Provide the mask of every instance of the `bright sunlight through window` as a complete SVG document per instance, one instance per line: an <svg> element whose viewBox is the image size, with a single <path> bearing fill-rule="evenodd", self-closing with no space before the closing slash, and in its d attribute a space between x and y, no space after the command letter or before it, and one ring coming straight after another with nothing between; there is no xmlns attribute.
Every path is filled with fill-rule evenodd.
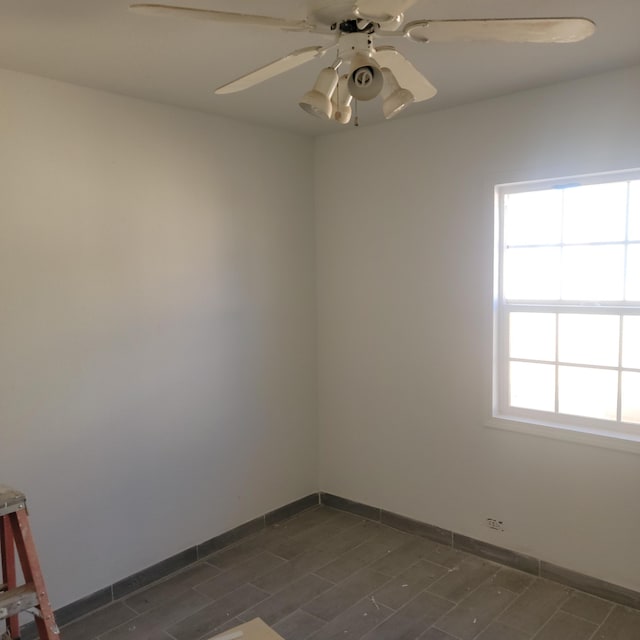
<svg viewBox="0 0 640 640"><path fill-rule="evenodd" d="M640 435L640 171L547 182L497 187L497 256L495 310L494 417L577 430L589 430L637 439Z"/></svg>

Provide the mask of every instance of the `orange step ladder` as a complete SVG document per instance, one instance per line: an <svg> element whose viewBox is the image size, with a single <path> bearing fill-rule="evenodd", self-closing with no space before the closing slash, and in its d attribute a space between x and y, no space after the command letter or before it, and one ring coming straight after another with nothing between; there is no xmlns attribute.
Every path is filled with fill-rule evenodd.
<svg viewBox="0 0 640 640"><path fill-rule="evenodd" d="M19 614L26 611L34 616L40 640L60 640L59 632L48 597L29 523L26 505L26 495L0 483L0 543L2 578L0 585L0 620L5 620L6 632L0 639L18 640L20 636L20 627ZM25 583L17 586L16 567L16 551L19 560Z"/></svg>

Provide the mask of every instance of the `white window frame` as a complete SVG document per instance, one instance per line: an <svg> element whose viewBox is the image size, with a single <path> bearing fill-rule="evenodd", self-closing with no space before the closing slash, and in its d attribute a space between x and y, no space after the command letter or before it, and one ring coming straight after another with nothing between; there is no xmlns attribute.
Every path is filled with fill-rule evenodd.
<svg viewBox="0 0 640 640"><path fill-rule="evenodd" d="M558 375L556 371L556 411L548 412L512 407L508 405L509 363L509 352L508 313L515 311L533 311L557 313L573 313L619 315L622 323L622 315L640 315L640 303L621 301L606 304L596 301L506 301L503 294L504 228L504 201L507 194L574 186L636 180L640 180L640 169L530 182L497 185L495 189L495 220L493 342L492 410L487 426L530 434L640 453L640 425L620 421L621 363L616 367L604 367L618 371L618 421L613 421L562 414L558 412ZM620 349L622 349L622 327L620 333ZM556 367L561 366L556 352ZM625 246L629 245L628 234L624 242ZM558 345L556 321L556 350ZM626 254L625 250L625 274L626 270Z"/></svg>

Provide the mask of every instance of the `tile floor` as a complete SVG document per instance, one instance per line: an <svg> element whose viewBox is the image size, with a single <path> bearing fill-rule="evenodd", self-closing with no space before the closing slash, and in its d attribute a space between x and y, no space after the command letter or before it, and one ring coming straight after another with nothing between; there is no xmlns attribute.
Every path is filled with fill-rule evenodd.
<svg viewBox="0 0 640 640"><path fill-rule="evenodd" d="M261 617L287 640L640 640L640 613L565 587L361 518L325 507L316 507L248 538L61 629L61 640L201 640L255 617Z"/></svg>

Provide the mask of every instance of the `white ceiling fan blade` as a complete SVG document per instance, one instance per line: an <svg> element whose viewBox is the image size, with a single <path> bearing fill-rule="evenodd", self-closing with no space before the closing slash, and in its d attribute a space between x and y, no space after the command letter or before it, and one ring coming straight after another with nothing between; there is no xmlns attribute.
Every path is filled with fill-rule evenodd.
<svg viewBox="0 0 640 640"><path fill-rule="evenodd" d="M357 0L355 3L357 13L362 16L375 19L380 22L386 22L402 14L417 2L417 0Z"/></svg>
<svg viewBox="0 0 640 640"><path fill-rule="evenodd" d="M137 3L129 6L131 11L147 15L179 16L224 23L258 26L293 31L308 31L313 29L305 20L288 20L274 17L227 12L212 10L159 4Z"/></svg>
<svg viewBox="0 0 640 640"><path fill-rule="evenodd" d="M427 100L432 98L437 94L437 89L401 54L394 47L388 46L376 47L374 57L377 63L382 67L386 67L390 69L401 87L407 89L413 93L416 102Z"/></svg>
<svg viewBox="0 0 640 640"><path fill-rule="evenodd" d="M215 90L215 94L226 94L233 93L247 89L253 86L297 67L323 55L333 46L329 47L314 46L297 50L283 57L247 74L231 82L221 86Z"/></svg>
<svg viewBox="0 0 640 640"><path fill-rule="evenodd" d="M410 22L404 28L405 35L418 42L434 42L438 43L465 42L545 43L571 43L581 41L594 33L596 24L585 18L528 18L526 19L481 19L459 20L425 20Z"/></svg>

